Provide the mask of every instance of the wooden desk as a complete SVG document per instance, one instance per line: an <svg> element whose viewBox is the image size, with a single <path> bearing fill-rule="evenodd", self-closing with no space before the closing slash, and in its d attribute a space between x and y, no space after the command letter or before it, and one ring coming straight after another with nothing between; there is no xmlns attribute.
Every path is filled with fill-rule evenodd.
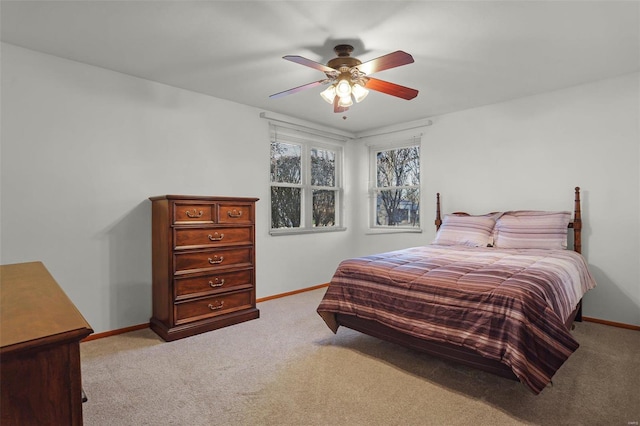
<svg viewBox="0 0 640 426"><path fill-rule="evenodd" d="M0 266L0 422L3 426L10 425L82 425L82 394L79 342L94 331L40 261Z"/></svg>

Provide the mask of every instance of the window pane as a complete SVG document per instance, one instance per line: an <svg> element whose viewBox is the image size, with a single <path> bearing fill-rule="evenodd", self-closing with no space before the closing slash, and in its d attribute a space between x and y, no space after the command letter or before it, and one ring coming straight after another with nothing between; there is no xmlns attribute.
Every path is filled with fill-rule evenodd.
<svg viewBox="0 0 640 426"><path fill-rule="evenodd" d="M289 228L300 227L301 217L301 188L281 187L271 186L271 228Z"/></svg>
<svg viewBox="0 0 640 426"><path fill-rule="evenodd" d="M325 190L313 190L313 227L328 226L335 226L335 191Z"/></svg>
<svg viewBox="0 0 640 426"><path fill-rule="evenodd" d="M376 164L377 168L377 187L402 186L408 186L419 185L420 179L419 154L419 146L391 150L378 152Z"/></svg>
<svg viewBox="0 0 640 426"><path fill-rule="evenodd" d="M271 142L271 182L282 182L298 184L301 182L301 146L297 145L278 142Z"/></svg>
<svg viewBox="0 0 640 426"><path fill-rule="evenodd" d="M398 189L396 190L382 190L377 192L376 203L376 226L405 226L420 227L419 212L419 189Z"/></svg>
<svg viewBox="0 0 640 426"><path fill-rule="evenodd" d="M335 152L327 150L312 148L311 151L311 184L315 186L328 186L332 187L335 186Z"/></svg>

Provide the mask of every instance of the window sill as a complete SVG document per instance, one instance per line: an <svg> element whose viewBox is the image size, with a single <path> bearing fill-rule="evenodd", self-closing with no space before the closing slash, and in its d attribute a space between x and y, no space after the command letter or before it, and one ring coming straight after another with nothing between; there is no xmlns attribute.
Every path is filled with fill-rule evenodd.
<svg viewBox="0 0 640 426"><path fill-rule="evenodd" d="M347 228L343 227L321 227L317 228L312 228L310 229L306 228L284 229L273 229L268 232L272 236L290 235L303 234L326 233L333 232L339 232L346 231Z"/></svg>
<svg viewBox="0 0 640 426"><path fill-rule="evenodd" d="M369 228L369 230L364 234L367 235L389 234L404 233L421 233L424 231L420 228Z"/></svg>

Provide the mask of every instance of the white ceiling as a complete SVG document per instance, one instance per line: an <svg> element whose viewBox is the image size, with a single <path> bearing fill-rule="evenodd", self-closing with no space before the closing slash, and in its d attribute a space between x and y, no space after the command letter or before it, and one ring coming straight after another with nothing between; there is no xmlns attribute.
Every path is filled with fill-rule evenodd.
<svg viewBox="0 0 640 426"><path fill-rule="evenodd" d="M322 124L354 133L566 87L640 70L640 2L636 1L304 1L2 1L0 5L2 41L46 53ZM399 49L414 55L415 63L374 74L378 78L420 90L419 96L410 101L375 92L344 114L336 114L319 96L322 86L275 100L268 95L324 78L322 72L281 59L286 54L300 55L322 64L334 57L333 46L346 42L356 47L353 55L364 62Z"/></svg>

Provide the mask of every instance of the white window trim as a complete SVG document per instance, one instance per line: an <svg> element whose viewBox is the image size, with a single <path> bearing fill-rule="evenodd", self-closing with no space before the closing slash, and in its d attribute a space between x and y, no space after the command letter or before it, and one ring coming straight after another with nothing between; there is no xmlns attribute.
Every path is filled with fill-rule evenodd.
<svg viewBox="0 0 640 426"><path fill-rule="evenodd" d="M373 144L369 145L369 186L368 190L369 200L368 204L369 226L366 235L377 234L410 233L423 233L422 225L423 209L423 203L420 201L419 214L421 219L419 227L401 226L385 226L375 225L376 209L376 205L377 197L375 196L377 189L377 153L381 151L386 151L418 146L420 150L420 167L421 171L420 176L425 176L422 172L423 163L422 158L423 149L422 151L421 135L415 136L410 139L387 143ZM422 177L418 187L420 191L420 199L422 199L422 192L423 184Z"/></svg>
<svg viewBox="0 0 640 426"><path fill-rule="evenodd" d="M345 231L344 222L344 193L343 182L344 142L340 139L333 139L322 131L315 132L309 129L302 129L298 126L289 126L270 122L269 128L270 132L269 143L278 142L296 144L301 146L301 184L293 184L272 182L269 175L269 189L273 186L287 186L301 188L302 203L301 208L301 225L297 228L271 228L272 220L270 206L269 211L269 234L274 236ZM334 151L336 155L335 168L335 187L328 187L311 185L311 152L312 148ZM326 226L314 227L312 215L313 207L313 190L324 189L336 191L335 214L336 224L330 227ZM271 197L269 202L271 206Z"/></svg>

